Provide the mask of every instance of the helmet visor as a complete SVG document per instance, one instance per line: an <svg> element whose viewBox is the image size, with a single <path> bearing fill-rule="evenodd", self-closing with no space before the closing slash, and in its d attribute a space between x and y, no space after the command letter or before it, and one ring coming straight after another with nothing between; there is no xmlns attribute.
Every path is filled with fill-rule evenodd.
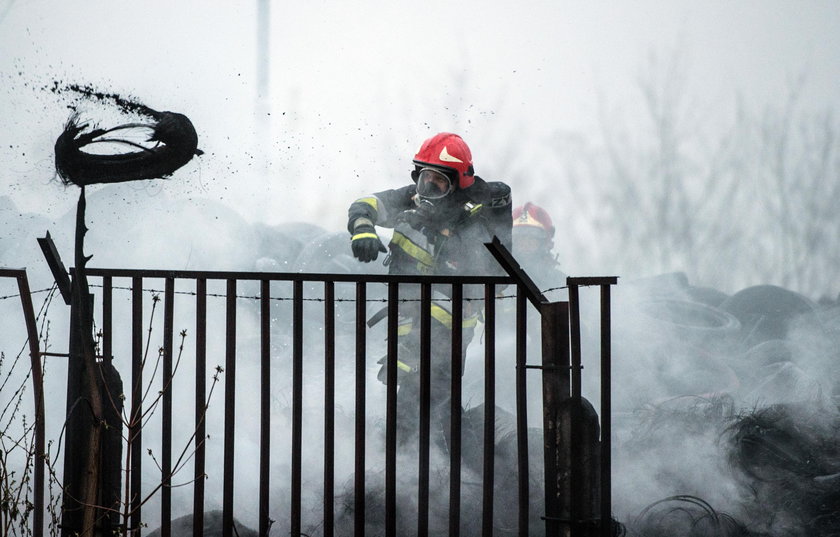
<svg viewBox="0 0 840 537"><path fill-rule="evenodd" d="M422 168L418 176L416 189L418 194L422 197L429 199L438 199L444 197L453 191L453 184L450 177L446 174L440 171L430 168Z"/></svg>

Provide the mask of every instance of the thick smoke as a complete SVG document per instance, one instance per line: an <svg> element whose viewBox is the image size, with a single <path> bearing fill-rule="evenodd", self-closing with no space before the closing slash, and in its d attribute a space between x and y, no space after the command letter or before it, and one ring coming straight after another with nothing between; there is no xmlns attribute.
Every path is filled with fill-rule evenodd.
<svg viewBox="0 0 840 537"><path fill-rule="evenodd" d="M817 304L792 291L769 285L752 286L730 295L691 285L682 274L670 274L620 285L615 298L613 392L615 397L614 502L617 518L627 524L631 534L742 535L830 535L837 507L833 479L839 467L835 445L840 425L837 403L837 329L835 304ZM783 500L777 496L785 488Z"/></svg>
<svg viewBox="0 0 840 537"><path fill-rule="evenodd" d="M657 531L679 531L687 522L672 512L691 513L687 520L704 520L693 531L705 536L726 522L757 535L829 535L836 497L838 415L836 351L840 334L840 316L836 303L817 304L794 292L772 286L755 286L730 295L690 283L684 275L678 273L619 283L613 290L613 514L635 535L658 535ZM275 226L251 224L219 204L173 200L162 190L150 196L147 190L113 187L90 195L87 252L94 255L91 266L142 267L151 254L160 264L149 268L353 272L369 269L351 259L344 231L329 231L309 222ZM258 286L245 283L238 290L236 445L236 516L245 526L258 527L254 497L259 451L259 393ZM275 532L286 532L289 508L291 396L291 284L279 283L272 286L271 439L271 510ZM323 289L314 284L305 287L304 364L304 522L307 533L318 534L321 521L323 394ZM354 376L352 287L337 285L337 366L336 447L337 519L346 522L352 518L353 395L347 380ZM371 528L376 527L383 489L384 387L376 379L376 359L385 353L384 322L368 331L367 420L370 495L367 499ZM176 454L191 442L194 376L194 288L188 283L177 287L175 330L187 332L176 380ZM4 198L9 220L0 264L9 266L26 259L35 290L49 285L50 277L23 237L43 236L44 218L17 212L11 200ZM214 389L207 418L207 511L221 508L224 373ZM513 334L503 322L497 330L499 431L501 452L513 411ZM598 408L598 298L585 288L582 297L585 396ZM464 380L465 424L479 426L482 413L483 345L480 328L468 357ZM210 287L207 387L224 361L224 285ZM125 382L129 374L129 282L115 282L116 360ZM153 453L144 460L144 486L150 490L160 480L152 457L159 457L159 414L144 428L144 443ZM480 450L465 451L464 519L478 496ZM445 519L447 484L445 453L436 453L432 487L441 503L433 506L435 524ZM52 348L60 351L66 344L67 307L55 300L49 309ZM529 377L529 425L535 429L532 458L539 460L540 396L538 376ZM60 251L69 259L71 213L49 226ZM410 470L400 482L400 504L411 513L415 470L410 461L399 462ZM152 362L162 341L162 306L156 305L148 353ZM191 513L191 486L173 489L173 515ZM63 393L63 367L50 358L47 365L48 392ZM154 293L163 289L162 281L146 281L144 319L151 319ZM369 289L369 316L381 307L384 287ZM4 346L23 342L18 325L4 327ZM188 485L192 478L192 461L188 456L174 483ZM154 497L144 508L144 519L155 527L159 506ZM63 397L51 398L48 417L62 415ZM514 299L505 295L496 302L502 320ZM61 427L53 417L47 428L51 438L58 439ZM539 361L537 341L530 339L529 362ZM184 220L207 232L198 234L183 228ZM539 465L534 466L534 487L540 487ZM4 299L2 306L14 312L18 304ZM159 377L145 376L154 388L160 385ZM496 522L502 532L506 522L501 516Z"/></svg>
<svg viewBox="0 0 840 537"><path fill-rule="evenodd" d="M760 285L727 294L675 273L619 283L613 292L613 331L614 515L635 535L708 535L728 531L751 535L829 535L837 512L838 369L840 310L835 302L816 303L790 290ZM228 270L355 272L365 269L351 257L345 231L324 225L315 215L295 213L296 223L268 224L241 216L221 202L202 197L178 184L186 176L195 187L220 170L207 167L180 171L172 180L90 189L86 249L93 267ZM236 451L236 518L248 527L258 527L255 490L259 451L259 322L258 285L245 283L237 289ZM0 266L27 266L34 290L48 289L52 280L34 240L49 230L66 262L70 262L76 191L51 182L49 162L26 175L40 178L37 196L53 195L64 211L51 210L52 218L19 209L11 196L0 196ZM272 285L271 359L271 497L272 535L288 532L291 410L291 284ZM322 518L323 364L322 290L315 284L305 288L304 363L304 523L307 534L318 535ZM352 286L337 286L337 368L336 445L337 519L346 522L352 515L353 403L350 381L354 376ZM195 308L192 284L178 284L174 330L187 332L175 384L175 451L186 448L185 463L173 481L173 516L191 513L192 457ZM207 416L207 511L221 508L223 395L229 372L224 369L224 282L210 284L207 370L197 374L214 388ZM384 322L368 330L367 409L371 530L381 523L385 391L376 378L376 360L385 353ZM498 327L499 490L514 491L510 419L513 405L513 335L508 325ZM598 298L583 290L584 393L598 411ZM464 379L465 425L477 429L482 415L483 346L480 327L469 353ZM130 372L130 281L115 282L115 360L125 382ZM52 97L95 96L70 106L74 110L113 108L114 117L143 110L121 105L134 101L81 86L42 86ZM154 363L162 338L162 307L151 299L163 289L163 281L144 281L144 323L150 327L149 364ZM3 300L2 348L8 368L24 341L16 297ZM151 491L160 480L153 457L159 458L160 412L151 416L144 431L144 490ZM60 359L47 359L48 417L63 415L66 369ZM448 483L446 454L435 452L433 523L445 527ZM538 373L531 372L528 381L532 460L540 460L541 399ZM465 451L464 520L475 516L480 451ZM51 350L66 350L67 307L54 299L48 310ZM412 512L414 464L400 459L410 470L399 483L400 505ZM60 444L61 422L51 417L47 424L55 462ZM159 504L155 497L144 506L144 520L153 528L159 521ZM498 532L514 532L515 521L499 502ZM369 289L368 317L380 308L383 287ZM496 306L501 318L510 318L511 297L502 297ZM19 360L11 385L25 386L25 368ZM161 385L159 373L146 376L152 398ZM538 340L530 334L529 363L538 362ZM540 487L539 464L535 465L532 492ZM36 309L49 295L45 292L36 294Z"/></svg>

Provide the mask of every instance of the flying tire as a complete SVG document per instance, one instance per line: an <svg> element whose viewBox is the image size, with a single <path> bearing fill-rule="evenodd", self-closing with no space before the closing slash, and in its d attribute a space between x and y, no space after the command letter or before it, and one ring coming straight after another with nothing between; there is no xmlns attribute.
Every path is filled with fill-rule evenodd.
<svg viewBox="0 0 840 537"><path fill-rule="evenodd" d="M57 172L65 185L74 184L80 186L92 184L125 182L145 179L166 178L188 162L195 156L204 153L197 148L198 140L196 132L190 120L183 114L168 111L160 112L148 109L146 116L152 121L122 124L108 129L97 128L87 131L89 123L80 123L78 115L73 113L55 144L55 164ZM113 135L129 129L149 129L151 133L147 139L149 146ZM108 143L128 147L135 150L122 153L101 154L90 151L92 145Z"/></svg>

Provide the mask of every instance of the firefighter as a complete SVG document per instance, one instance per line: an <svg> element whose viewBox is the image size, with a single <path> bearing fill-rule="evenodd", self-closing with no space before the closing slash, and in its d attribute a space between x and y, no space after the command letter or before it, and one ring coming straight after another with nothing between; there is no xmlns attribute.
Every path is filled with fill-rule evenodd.
<svg viewBox="0 0 840 537"><path fill-rule="evenodd" d="M483 244L496 236L509 249L511 244L511 213L510 188L506 183L485 181L474 174L471 150L458 134L442 132L424 141L413 160L412 183L400 188L382 191L353 201L348 212L348 227L353 255L363 262L374 262L382 253L390 274L413 275L483 275L502 274L501 269ZM417 286L400 286L401 302L399 310L398 351L398 436L404 441L416 436L419 407L420 311ZM451 285L434 285L432 293L431 318L431 412L439 438L447 437L451 367ZM462 325L462 372L466 350L478 322L483 286L465 286ZM392 228L393 232L387 250L380 240L375 226ZM384 357L378 378L386 383L387 373Z"/></svg>
<svg viewBox="0 0 840 537"><path fill-rule="evenodd" d="M562 272L556 255L553 251L555 228L549 214L541 207L528 201L524 205L514 208L512 212L513 226L512 230L513 252L515 258L541 291L556 289L565 285L566 274Z"/></svg>

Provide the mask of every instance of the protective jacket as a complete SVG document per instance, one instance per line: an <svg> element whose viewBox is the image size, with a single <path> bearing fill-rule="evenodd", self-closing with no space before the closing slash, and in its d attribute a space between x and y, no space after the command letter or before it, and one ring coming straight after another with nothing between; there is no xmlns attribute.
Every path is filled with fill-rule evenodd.
<svg viewBox="0 0 840 537"><path fill-rule="evenodd" d="M485 275L500 274L501 269L483 245L495 236L507 247L511 248L511 213L510 188L503 182L486 182L477 176L473 185L468 188L454 191L445 201L436 204L420 199L413 184L400 188L383 191L357 200L350 205L348 229L352 234L354 224L358 218L366 218L377 226L394 228L386 261L391 274Z"/></svg>
<svg viewBox="0 0 840 537"><path fill-rule="evenodd" d="M418 196L415 184L380 192L353 201L348 212L348 230L352 235L360 218L370 224L394 229L385 260L391 274L414 275L487 275L502 274L501 268L484 245L495 236L510 249L512 224L510 188L502 182L486 182L476 176L468 188L459 188L441 199L431 200ZM400 303L398 325L398 357L396 361L398 380L399 438L409 438L417 432L419 381L420 342L419 325L419 302L408 300ZM445 437L448 426L452 318L450 301L451 285L435 285L432 290L431 317L431 401L433 421ZM467 349L479 317L481 300L465 301L462 320L462 372ZM483 294L482 286L464 286L463 298L480 298ZM386 383L387 371L386 357L382 357L379 379ZM400 292L400 298L418 298L408 296L411 292Z"/></svg>

